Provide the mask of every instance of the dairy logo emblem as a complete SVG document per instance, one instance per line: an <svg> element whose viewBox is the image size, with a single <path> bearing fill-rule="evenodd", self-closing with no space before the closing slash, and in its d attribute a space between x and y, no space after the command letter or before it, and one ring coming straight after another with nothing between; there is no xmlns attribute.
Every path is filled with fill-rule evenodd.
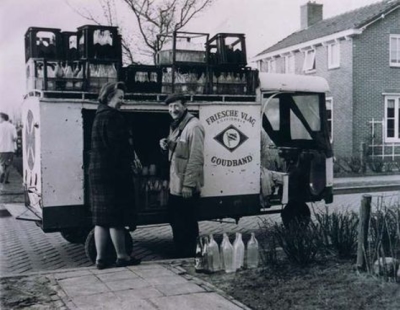
<svg viewBox="0 0 400 310"><path fill-rule="evenodd" d="M232 125L231 125L225 129L220 133L213 138L232 153L235 150L241 145L249 138L234 126Z"/></svg>
<svg viewBox="0 0 400 310"><path fill-rule="evenodd" d="M33 113L29 109L27 116L27 125L25 131L25 139L26 137L25 146L26 150L27 154L26 153L27 158L27 162L30 170L32 170L34 166L35 160L35 133L34 120Z"/></svg>

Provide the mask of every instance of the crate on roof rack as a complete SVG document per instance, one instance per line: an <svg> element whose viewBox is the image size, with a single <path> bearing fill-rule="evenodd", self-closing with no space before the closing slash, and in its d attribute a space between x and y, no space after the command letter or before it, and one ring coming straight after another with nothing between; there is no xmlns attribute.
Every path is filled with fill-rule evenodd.
<svg viewBox="0 0 400 310"><path fill-rule="evenodd" d="M114 60L121 61L122 57L121 37L118 33L118 27L107 26L97 25L85 25L78 28L78 48L79 54L82 59L93 59Z"/></svg>
<svg viewBox="0 0 400 310"><path fill-rule="evenodd" d="M78 36L77 32L67 31L62 31L61 33L62 49L62 58L65 60L77 60L79 59L78 46L78 40L77 36Z"/></svg>
<svg viewBox="0 0 400 310"><path fill-rule="evenodd" d="M59 59L61 55L61 30L55 28L29 27L25 34L25 62L32 58Z"/></svg>

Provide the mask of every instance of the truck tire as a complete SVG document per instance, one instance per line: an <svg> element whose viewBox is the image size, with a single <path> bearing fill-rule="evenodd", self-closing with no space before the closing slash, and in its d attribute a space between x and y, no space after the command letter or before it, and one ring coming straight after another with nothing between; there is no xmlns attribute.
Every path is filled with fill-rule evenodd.
<svg viewBox="0 0 400 310"><path fill-rule="evenodd" d="M311 217L311 213L309 208L307 204L305 202L301 201L296 201L292 200L288 202L288 203L284 208L281 214L282 221L285 227L287 228L291 226L291 224L303 224L307 225L310 221Z"/></svg>
<svg viewBox="0 0 400 310"><path fill-rule="evenodd" d="M84 244L88 234L90 231L90 229L88 227L87 229L81 228L76 228L74 229L67 229L60 231L61 236L67 241L74 244Z"/></svg>
<svg viewBox="0 0 400 310"><path fill-rule="evenodd" d="M86 238L85 245L85 251L86 255L91 262L94 263L96 262L97 250L96 252L94 233L94 227L89 233ZM109 238L107 248L107 252L108 254L105 260L111 264L115 262L117 258L117 256L114 247L112 243L111 238ZM125 230L125 242L126 250L128 254L132 254L131 253L133 249L133 241L131 236L128 230Z"/></svg>

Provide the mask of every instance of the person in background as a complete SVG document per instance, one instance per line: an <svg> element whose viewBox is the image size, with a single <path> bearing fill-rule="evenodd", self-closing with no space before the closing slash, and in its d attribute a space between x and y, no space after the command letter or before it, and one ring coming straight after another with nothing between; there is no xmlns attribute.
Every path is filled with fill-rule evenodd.
<svg viewBox="0 0 400 310"><path fill-rule="evenodd" d="M15 126L9 121L9 116L4 113L0 113L0 183L9 184L9 176L10 170L13 160L15 149L15 144L17 140L17 134Z"/></svg>
<svg viewBox="0 0 400 310"><path fill-rule="evenodd" d="M121 267L140 264L140 260L131 256L126 250L125 241L125 227L129 226L130 230L134 230L137 216L135 207L133 177L131 165L135 158L133 147L129 142L129 133L123 114L119 111L123 101L125 90L125 84L121 82L115 83L108 82L101 88L99 95L99 105L95 117L92 129L91 152L89 166L89 182L93 223L95 227L95 242L97 254L96 265L99 270L108 267L112 263L107 261L107 246L110 236L117 255L116 266Z"/></svg>
<svg viewBox="0 0 400 310"><path fill-rule="evenodd" d="M170 193L168 201L168 211L178 256L186 257L195 255L196 241L199 233L199 229L196 214L196 203L200 195L200 191L204 181L204 174L203 170L204 160L204 140L205 132L203 126L198 119L188 112L184 95L174 94L168 97L165 101L169 109L169 113L172 118L170 129L170 133L168 137L160 140L160 146L163 151L169 150L170 172Z"/></svg>

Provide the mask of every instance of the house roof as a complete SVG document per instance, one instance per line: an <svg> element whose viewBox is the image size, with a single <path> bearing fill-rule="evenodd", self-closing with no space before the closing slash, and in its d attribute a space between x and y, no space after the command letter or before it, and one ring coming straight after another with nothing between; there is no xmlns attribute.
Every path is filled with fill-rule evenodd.
<svg viewBox="0 0 400 310"><path fill-rule="evenodd" d="M324 19L312 25L306 29L295 32L277 43L256 55L256 57L292 46L298 44L334 34L345 30L361 28L386 13L392 10L400 5L400 0L387 0L375 3L332 17L328 19Z"/></svg>

